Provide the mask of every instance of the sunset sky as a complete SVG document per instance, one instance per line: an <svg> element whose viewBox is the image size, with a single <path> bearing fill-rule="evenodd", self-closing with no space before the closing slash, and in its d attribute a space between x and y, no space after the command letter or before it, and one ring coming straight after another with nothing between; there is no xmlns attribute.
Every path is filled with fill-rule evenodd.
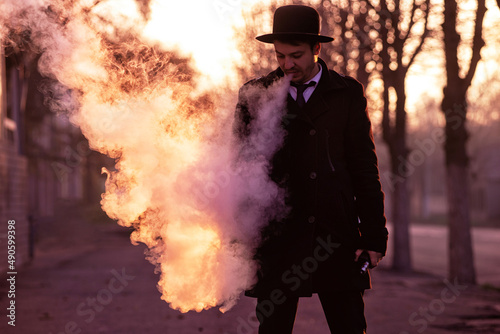
<svg viewBox="0 0 500 334"><path fill-rule="evenodd" d="M243 65L246 60L241 57L237 50L233 33L243 29L242 10L246 10L257 3L263 3L257 0L219 0L210 2L200 0L194 1L173 3L161 2L153 2L151 20L145 25L144 36L160 41L167 47L175 46L180 50L193 56L200 71L209 76L211 80L218 82L232 77L231 66L232 61ZM442 42L435 40L429 40L426 47L410 70L407 80L407 111L411 114L423 107L422 103L428 99L441 100L445 76L444 67L444 54ZM500 45L500 39L497 32L500 27L500 11L495 1L489 0L487 4L488 9L484 23L484 36L486 44L482 51L483 59L478 67L470 94L478 94L477 87L483 83L498 80L499 63L498 52ZM465 40L471 36L471 32L475 7L475 1L470 0L462 7L465 11L458 17L465 22L459 30ZM460 53L464 57L463 68L467 68L469 54L464 46ZM272 27L270 22L268 26L261 27L262 33L266 33ZM500 116L498 112L493 110L492 117L496 119ZM433 1L435 7L441 7L442 3L438 1ZM130 4L135 5L133 0L129 0ZM248 43L260 43L255 40ZM435 19L439 26L439 18ZM313 5L319 1L312 1Z"/></svg>

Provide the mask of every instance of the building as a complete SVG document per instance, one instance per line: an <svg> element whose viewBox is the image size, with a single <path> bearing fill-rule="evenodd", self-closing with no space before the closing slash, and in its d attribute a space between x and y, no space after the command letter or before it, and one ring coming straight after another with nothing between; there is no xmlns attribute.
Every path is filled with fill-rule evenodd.
<svg viewBox="0 0 500 334"><path fill-rule="evenodd" d="M36 58L24 53L1 49L0 54L0 218L0 244L5 245L7 241L7 221L15 221L16 266L22 266L33 258L37 231L44 228L44 223L51 219L61 207L71 205L97 204L104 189L104 177L100 174L101 166L110 166L110 160L89 149L88 143L78 128L71 124L65 115L51 112L46 105L48 95L39 93L41 87L50 87L50 79L41 77L36 68ZM0 250L0 258L7 259L7 248L3 246ZM0 266L1 272L6 272L7 261L1 261Z"/></svg>

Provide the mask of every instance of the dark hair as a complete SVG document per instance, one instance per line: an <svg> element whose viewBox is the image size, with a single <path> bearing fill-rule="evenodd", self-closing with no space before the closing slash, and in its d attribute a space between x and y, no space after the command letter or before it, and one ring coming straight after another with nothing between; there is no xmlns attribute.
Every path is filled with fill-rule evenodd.
<svg viewBox="0 0 500 334"><path fill-rule="evenodd" d="M314 47L314 46L320 42L317 41L307 37L293 36L279 36L281 37L274 39L279 42L292 45L297 46L303 43L308 43L312 51Z"/></svg>

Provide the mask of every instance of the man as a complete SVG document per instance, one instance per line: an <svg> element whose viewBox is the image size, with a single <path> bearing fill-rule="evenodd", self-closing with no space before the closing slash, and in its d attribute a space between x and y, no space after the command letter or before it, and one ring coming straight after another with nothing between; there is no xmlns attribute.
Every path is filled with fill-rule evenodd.
<svg viewBox="0 0 500 334"><path fill-rule="evenodd" d="M374 268L385 254L388 234L385 225L384 207L374 144L362 85L354 79L329 70L324 61L318 58L323 43L334 39L319 34L319 16L316 10L306 6L293 5L278 8L274 14L273 33L256 37L258 41L274 44L279 68L266 76L249 82L241 90L236 114L235 129L244 138L252 128L251 100L244 92L251 87L268 87L280 80L290 80L289 94L286 102L287 112L282 122L287 134L283 145L272 159L271 178L286 190L290 214L282 221L273 221L262 232L262 241L255 257L260 265L257 284L246 295L258 298L256 311L259 322L259 333L283 334L292 332L299 297L303 297L318 293L331 333L366 333L366 324L364 315L363 290L370 288L370 274L361 272L358 260L361 254L367 254L370 267Z"/></svg>

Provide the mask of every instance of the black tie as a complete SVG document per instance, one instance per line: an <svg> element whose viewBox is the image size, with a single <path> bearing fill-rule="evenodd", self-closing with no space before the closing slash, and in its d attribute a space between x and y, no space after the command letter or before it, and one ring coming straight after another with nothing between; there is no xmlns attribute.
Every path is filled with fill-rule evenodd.
<svg viewBox="0 0 500 334"><path fill-rule="evenodd" d="M293 86L297 88L297 97L296 101L300 108L302 108L305 104L306 102L303 95L304 91L309 87L313 86L317 83L314 81L312 81L307 84L298 84L294 82L290 82L291 86Z"/></svg>

